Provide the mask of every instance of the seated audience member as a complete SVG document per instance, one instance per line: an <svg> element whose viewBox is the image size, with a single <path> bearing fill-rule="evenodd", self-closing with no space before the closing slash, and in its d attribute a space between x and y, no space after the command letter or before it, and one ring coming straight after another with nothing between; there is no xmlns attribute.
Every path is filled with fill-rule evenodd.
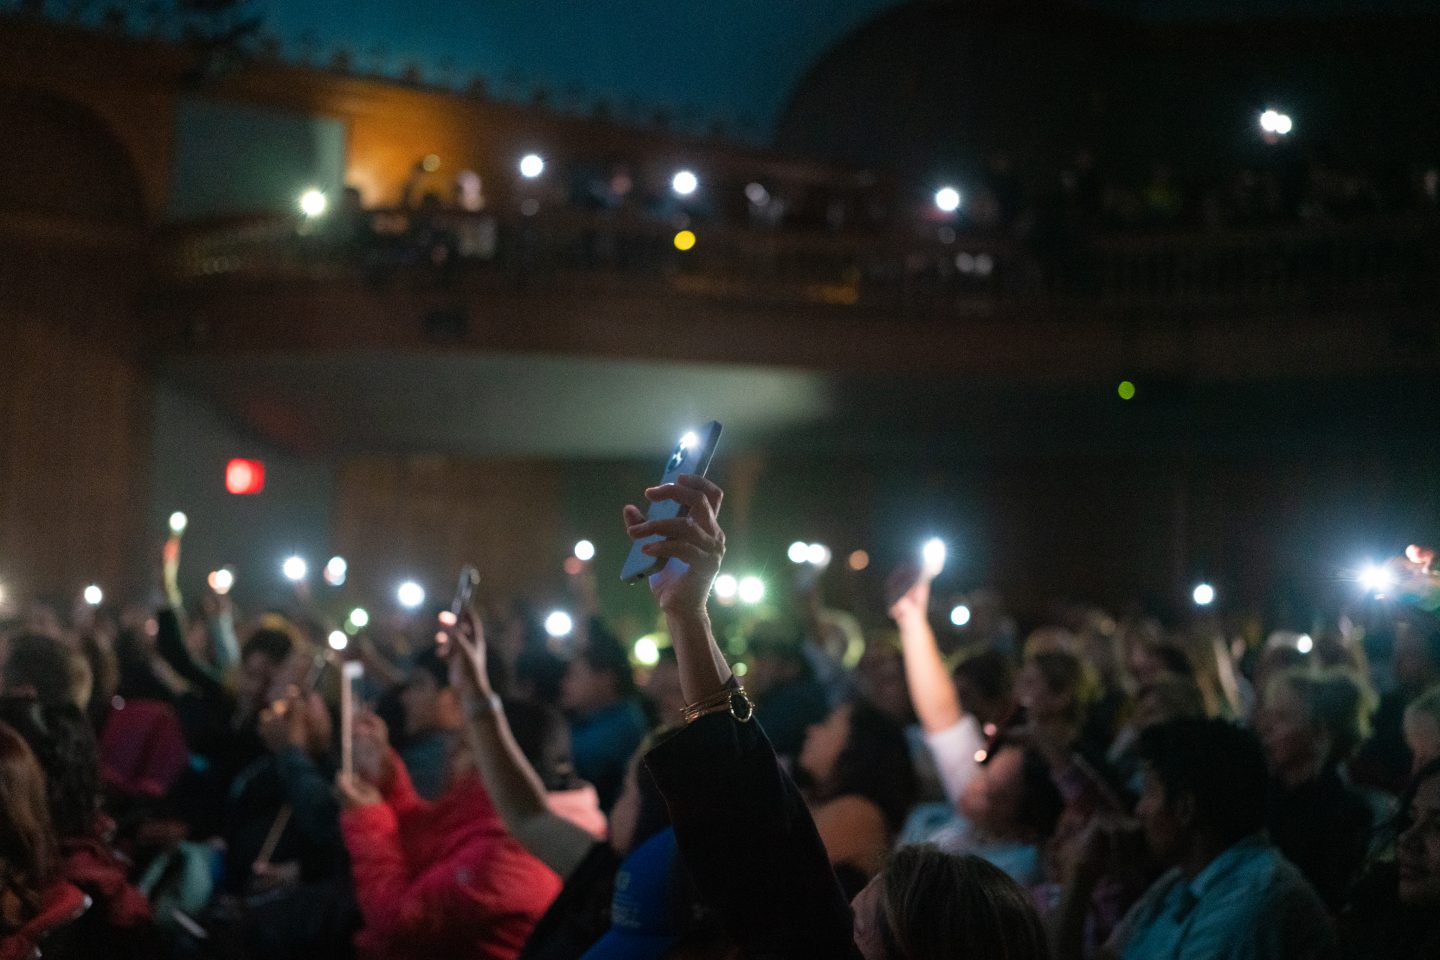
<svg viewBox="0 0 1440 960"><path fill-rule="evenodd" d="M126 801L153 801L168 795L188 765L189 755L178 716L173 706L171 691L155 676L141 640L133 631L125 630L116 637L115 652L117 683L100 727L101 770L107 790Z"/></svg>
<svg viewBox="0 0 1440 960"><path fill-rule="evenodd" d="M1364 738L1368 713L1365 692L1347 671L1331 669L1318 674L1300 670L1285 671L1273 677L1265 695L1258 731L1271 772L1270 800L1267 821L1273 842L1310 882L1330 910L1337 911L1367 852L1372 822L1372 809L1363 797L1343 780L1340 768Z"/></svg>
<svg viewBox="0 0 1440 960"><path fill-rule="evenodd" d="M1403 788L1412 766L1412 758L1405 742L1404 717L1407 706L1427 690L1440 683L1440 622L1435 617L1415 610L1407 610L1397 616L1394 626L1393 668L1395 687L1383 695L1372 719L1373 734L1357 754L1350 768L1355 781L1395 792Z"/></svg>
<svg viewBox="0 0 1440 960"><path fill-rule="evenodd" d="M985 650L963 657L954 668L953 677L957 692L967 711L973 714L983 731L1002 731L1016 722L1019 717L1019 704L1015 695L1015 670L1012 661L999 651Z"/></svg>
<svg viewBox="0 0 1440 960"><path fill-rule="evenodd" d="M1431 760L1419 769L1401 799L1398 820L1399 832L1394 861L1378 862L1356 886L1348 910L1340 918L1342 953L1349 960L1427 960L1440 955L1440 760Z"/></svg>
<svg viewBox="0 0 1440 960"><path fill-rule="evenodd" d="M331 785L330 730L329 710L317 693L302 693L293 679L299 659L287 656L283 663L270 659L273 652L255 648L254 638L245 646L244 670L252 675L242 682L242 690L268 678L273 685L270 704L236 733L255 737L266 752L240 771L231 784L225 811L223 891L242 906L233 933L253 955L271 958L344 956L357 919L349 862L339 826L339 807Z"/></svg>
<svg viewBox="0 0 1440 960"><path fill-rule="evenodd" d="M397 751L404 762L417 793L426 800L433 800L439 797L448 779L455 738L461 726L458 700L449 685L448 666L434 648L420 654L401 692L405 728Z"/></svg>
<svg viewBox="0 0 1440 960"><path fill-rule="evenodd" d="M659 659L650 672L644 688L644 692L652 707L658 727L678 722L681 718L685 704L680 689L678 667L672 647L666 645L659 648Z"/></svg>
<svg viewBox="0 0 1440 960"><path fill-rule="evenodd" d="M648 723L637 693L627 653L620 643L602 631L591 629L589 640L567 667L561 689L560 705L570 717L572 745L575 767L581 778L594 785L599 795L602 809L608 812L616 801L629 762L648 730Z"/></svg>
<svg viewBox="0 0 1440 960"><path fill-rule="evenodd" d="M744 956L848 958L852 960L961 960L1039 960L1047 955L1044 931L1025 892L996 868L974 858L949 856L931 848L902 849L855 899L853 912L839 889L823 844L793 782L786 775L710 632L706 603L724 552L724 535L716 521L722 493L711 481L689 476L646 491L649 500L675 500L690 508L689 521L648 521L636 506L625 507L624 520L632 540L657 534L665 538L643 548L653 557L684 559L684 564L671 563L649 582L676 648L685 695L691 706L687 723L647 753L645 764L666 797L680 850L705 901L718 910Z"/></svg>
<svg viewBox="0 0 1440 960"><path fill-rule="evenodd" d="M749 664L747 684L755 693L758 713L771 733L774 748L784 763L792 763L800 752L810 727L824 720L830 713L828 692L815 677L810 659L806 656L804 635L795 624L777 621L768 621L755 625L748 638Z"/></svg>
<svg viewBox="0 0 1440 960"><path fill-rule="evenodd" d="M1022 884L1037 884L1043 877L1041 846L1053 830L1062 810L1062 801L1045 760L1037 752L999 740L990 745L976 717L964 711L956 687L947 672L928 619L929 580L921 576L889 611L899 627L912 702L924 728L948 802L926 805L914 811L902 832L902 842L932 842L945 852L977 855L1000 867Z"/></svg>
<svg viewBox="0 0 1440 960"><path fill-rule="evenodd" d="M362 958L476 958L514 960L561 887L558 877L508 833L466 751L451 752L449 780L436 802L427 802L416 793L403 761L389 746L385 726L371 714L356 720L355 737L356 774L337 778L344 808L340 823L349 853L363 925L355 940Z"/></svg>
<svg viewBox="0 0 1440 960"><path fill-rule="evenodd" d="M914 712L906 680L903 654L900 648L898 634L880 633L869 636L855 673L854 689L859 698L876 709L902 728L916 780L916 801L935 802L943 800L944 795L931 751L926 744L924 732Z"/></svg>
<svg viewBox="0 0 1440 960"><path fill-rule="evenodd" d="M1430 762L1440 758L1440 685L1436 685L1409 704L1404 715L1404 731L1406 744L1412 754L1412 771L1417 772Z"/></svg>
<svg viewBox="0 0 1440 960"><path fill-rule="evenodd" d="M812 815L837 874L849 893L856 893L878 872L909 811L916 790L915 779L902 729L866 703L839 705L823 723L811 726L797 761L797 780L806 787Z"/></svg>
<svg viewBox="0 0 1440 960"><path fill-rule="evenodd" d="M523 702L502 703L494 694L488 671L488 649L479 618L471 612L453 634L450 663L452 687L457 690L469 721L467 738L479 772L508 831L564 880L564 887L531 933L520 956L526 960L572 960L593 949L602 951L594 956L630 956L615 950L636 950L635 956L659 956L673 946L677 956L691 956L682 949L713 943L713 924L697 923L694 909L686 909L684 918L671 908L692 899L676 891L688 874L674 861L673 836L667 844L661 837L669 821L664 802L637 761L631 764L613 812L608 839L599 838L555 804L544 754L524 748L526 721ZM668 880L653 882L668 868Z"/></svg>
<svg viewBox="0 0 1440 960"><path fill-rule="evenodd" d="M83 659L73 654L56 638L38 634L20 634L0 642L0 696L28 696L48 706L64 703L74 704L83 710L88 705L90 680L88 668L82 668Z"/></svg>
<svg viewBox="0 0 1440 960"><path fill-rule="evenodd" d="M62 960L105 955L102 940L93 939L82 921L90 906L86 893L62 879L60 855L47 804L45 777L25 740L10 727L0 723L0 868L4 877L3 899L0 903L0 956L22 960L40 956Z"/></svg>
<svg viewBox="0 0 1440 960"><path fill-rule="evenodd" d="M1144 767L1144 788L1136 811L1148 850L1168 868L1121 920L1104 952L1128 960L1157 957L1214 958L1242 957L1299 960L1334 956L1334 934L1322 902L1297 869L1265 838L1266 772L1264 756L1253 735L1223 720L1179 720L1149 728L1140 738L1139 751ZM1067 885L1066 902L1083 902L1088 887L1095 883L1109 854L1103 845L1093 845L1076 861ZM1073 939L1080 931L1072 924L1057 937L1062 957L1079 955Z"/></svg>
<svg viewBox="0 0 1440 960"><path fill-rule="evenodd" d="M42 770L52 826L58 844L59 876L83 892L92 902L83 924L105 937L108 957L147 960L161 951L159 935L152 922L150 906L143 895L127 880L128 865L109 844L115 824L101 812L100 769L95 741L88 722L79 709L68 703L47 707L27 698L0 699L0 720L26 741Z"/></svg>
<svg viewBox="0 0 1440 960"><path fill-rule="evenodd" d="M1207 716L1203 695L1194 681L1172 675L1162 677L1154 682L1140 688L1136 694L1133 715L1111 745L1106 757L1108 766L1114 770L1118 780L1132 795L1138 797L1141 790L1141 765L1137 752L1138 740L1145 730L1169 721L1183 719L1201 719Z"/></svg>
<svg viewBox="0 0 1440 960"><path fill-rule="evenodd" d="M1056 751L1078 751L1097 764L1109 743L1085 739L1090 709L1099 698L1099 686L1092 670L1075 654L1062 650L1046 650L1029 656L1021 668L1016 685L1018 699L1025 712L1025 721L1030 737Z"/></svg>

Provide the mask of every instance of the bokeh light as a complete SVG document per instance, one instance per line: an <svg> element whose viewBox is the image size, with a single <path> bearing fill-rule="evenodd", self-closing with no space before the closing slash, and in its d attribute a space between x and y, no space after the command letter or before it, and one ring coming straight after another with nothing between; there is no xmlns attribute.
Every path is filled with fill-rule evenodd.
<svg viewBox="0 0 1440 960"><path fill-rule="evenodd" d="M545 167L545 160L537 154L531 153L524 156L519 162L519 171L525 179L536 179L543 174Z"/></svg>
<svg viewBox="0 0 1440 960"><path fill-rule="evenodd" d="M549 613L544 620L544 629L551 638L560 638L569 636L573 629L573 619L569 613L561 610L556 610Z"/></svg>
<svg viewBox="0 0 1440 960"><path fill-rule="evenodd" d="M398 587L396 596L400 605L407 609L415 609L424 603L426 594L422 586L413 580L402 582Z"/></svg>
<svg viewBox="0 0 1440 960"><path fill-rule="evenodd" d="M673 191L679 196L689 196L697 191L699 184L698 178L691 170L680 170L674 174L671 183Z"/></svg>
<svg viewBox="0 0 1440 960"><path fill-rule="evenodd" d="M697 240L696 234L692 231L685 229L677 232L673 239L674 246L678 251L687 252L691 250L696 246Z"/></svg>
<svg viewBox="0 0 1440 960"><path fill-rule="evenodd" d="M763 600L766 592L765 585L759 577L751 575L740 578L737 585L737 595L741 603L748 605L756 605Z"/></svg>
<svg viewBox="0 0 1440 960"><path fill-rule="evenodd" d="M1117 387L1117 394L1123 400L1129 400L1133 399L1136 393L1136 386L1131 380L1122 380Z"/></svg>
<svg viewBox="0 0 1440 960"><path fill-rule="evenodd" d="M286 579L297 583L304 580L308 573L308 563L301 557L297 555L286 558L281 565L282 574Z"/></svg>

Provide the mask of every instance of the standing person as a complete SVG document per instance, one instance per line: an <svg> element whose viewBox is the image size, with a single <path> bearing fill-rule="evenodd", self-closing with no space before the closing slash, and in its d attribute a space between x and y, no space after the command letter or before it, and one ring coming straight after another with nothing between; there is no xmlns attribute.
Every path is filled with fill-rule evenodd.
<svg viewBox="0 0 1440 960"><path fill-rule="evenodd" d="M1004 874L977 858L948 856L929 846L904 850L855 898L853 912L840 890L817 830L794 784L782 770L746 694L736 680L712 635L706 603L726 548L717 515L724 494L712 481L689 475L646 491L646 499L675 501L690 509L688 518L649 521L637 507L626 506L623 516L631 540L662 536L642 549L667 563L649 582L676 649L687 706L686 723L646 754L645 765L666 798L680 850L705 901L718 910L745 955L784 958L834 958L848 960L1043 960L1048 953L1043 929L1025 892Z"/></svg>
<svg viewBox="0 0 1440 960"><path fill-rule="evenodd" d="M1306 960L1335 957L1335 938L1323 904L1298 870L1264 836L1267 774L1264 756L1253 734L1222 720L1177 720L1150 728L1141 735L1138 747L1144 770L1144 787L1136 812L1150 854L1170 868L1156 880L1120 922L1104 949L1104 955L1133 960L1163 957L1203 960L1242 957L1257 960ZM1061 957L1078 957L1084 908L1117 843L1103 830L1093 830L1084 851L1074 860L1059 916L1057 940Z"/></svg>
<svg viewBox="0 0 1440 960"><path fill-rule="evenodd" d="M1345 670L1333 669L1318 674L1292 668L1277 675L1269 683L1257 726L1271 774L1267 823L1273 843L1304 874L1332 912L1338 912L1365 857L1369 844L1373 815L1367 800L1345 782L1339 769L1365 738L1369 708L1359 682Z"/></svg>

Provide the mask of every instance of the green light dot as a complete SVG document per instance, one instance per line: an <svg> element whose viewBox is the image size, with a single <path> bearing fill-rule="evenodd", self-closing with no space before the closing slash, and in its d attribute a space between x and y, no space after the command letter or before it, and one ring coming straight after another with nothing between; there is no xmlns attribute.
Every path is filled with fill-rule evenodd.
<svg viewBox="0 0 1440 960"><path fill-rule="evenodd" d="M1120 398L1127 401L1133 398L1136 393L1136 388L1134 383L1128 380L1120 381L1117 392Z"/></svg>

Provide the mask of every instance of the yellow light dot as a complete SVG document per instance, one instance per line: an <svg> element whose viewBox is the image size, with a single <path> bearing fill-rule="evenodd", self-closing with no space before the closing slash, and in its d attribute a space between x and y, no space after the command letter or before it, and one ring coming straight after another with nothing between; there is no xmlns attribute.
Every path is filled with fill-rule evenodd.
<svg viewBox="0 0 1440 960"><path fill-rule="evenodd" d="M680 230L674 237L673 243L676 249L683 252L691 250L695 247L697 240L695 233L689 230Z"/></svg>
<svg viewBox="0 0 1440 960"><path fill-rule="evenodd" d="M1136 388L1134 382L1127 380L1123 380L1118 386L1117 393L1122 400L1130 400L1136 395Z"/></svg>

